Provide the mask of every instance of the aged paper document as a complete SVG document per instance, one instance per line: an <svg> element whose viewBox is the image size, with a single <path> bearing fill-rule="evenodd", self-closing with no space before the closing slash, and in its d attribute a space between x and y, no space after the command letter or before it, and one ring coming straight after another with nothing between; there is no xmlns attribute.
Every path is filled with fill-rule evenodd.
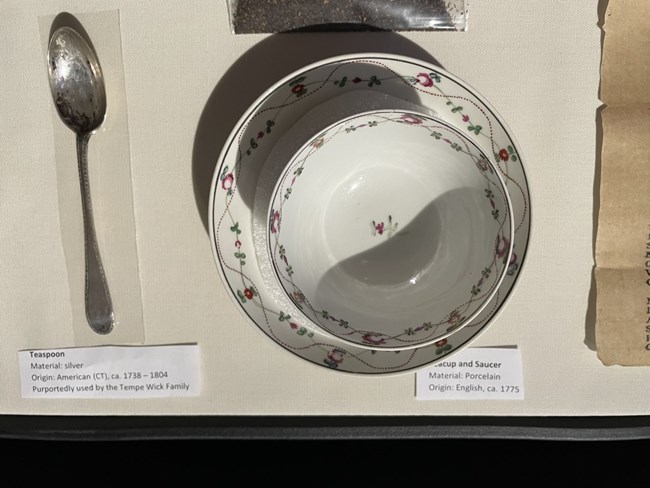
<svg viewBox="0 0 650 488"><path fill-rule="evenodd" d="M605 17L603 54L601 71L602 129L600 200L595 258L596 264L595 274L597 289L596 338L598 356L605 365L650 365L650 194L650 91L647 86L650 79L650 3L646 0L610 0Z"/></svg>

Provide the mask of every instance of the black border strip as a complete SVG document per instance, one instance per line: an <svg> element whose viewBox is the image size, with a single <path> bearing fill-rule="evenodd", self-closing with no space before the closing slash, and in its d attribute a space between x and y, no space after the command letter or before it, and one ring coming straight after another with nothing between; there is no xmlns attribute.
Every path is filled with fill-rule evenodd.
<svg viewBox="0 0 650 488"><path fill-rule="evenodd" d="M650 439L650 416L602 417L426 417L419 416L367 417L288 417L196 416L192 417L174 416L149 417L135 416L118 417L78 416L29 416L7 415L0 417L0 438L11 439L65 441L114 441L220 439L241 440L339 440L396 439L416 440L421 439L467 439L592 441L637 440Z"/></svg>

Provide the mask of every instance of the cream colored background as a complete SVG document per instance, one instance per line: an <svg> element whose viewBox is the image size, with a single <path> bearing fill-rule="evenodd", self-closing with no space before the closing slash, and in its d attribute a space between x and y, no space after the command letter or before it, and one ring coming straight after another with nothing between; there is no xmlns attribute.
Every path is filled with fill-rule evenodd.
<svg viewBox="0 0 650 488"><path fill-rule="evenodd" d="M170 2L4 0L0 8L0 193L0 413L42 414L354 414L457 415L648 415L647 368L603 367L593 349L593 312L588 308L593 260L593 202L600 53L597 1L476 0L471 3L468 33L291 35L273 39L262 35L235 36L230 33L225 2L201 0ZM326 55L374 49L434 57L448 70L466 80L491 101L511 126L526 160L533 191L533 233L527 264L515 293L498 319L474 346L519 345L522 354L526 395L525 401L415 401L413 373L387 377L356 377L317 367L287 353L255 330L240 315L220 283L195 195L193 176L205 186L205 170L196 170L197 161L217 152L238 114L265 86L301 64ZM72 346L71 303L60 229L51 105L37 18L64 10L71 12L120 10L135 215L146 345L197 342L201 350L203 393L199 398L121 401L23 400L20 396L17 350ZM195 139L200 118L204 134L198 140L214 139L214 148L197 151ZM217 109L202 115L208 101Z"/></svg>

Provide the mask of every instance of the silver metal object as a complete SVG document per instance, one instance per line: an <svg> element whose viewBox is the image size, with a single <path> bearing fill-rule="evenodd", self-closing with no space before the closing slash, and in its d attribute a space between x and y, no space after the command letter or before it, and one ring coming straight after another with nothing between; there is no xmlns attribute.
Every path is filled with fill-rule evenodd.
<svg viewBox="0 0 650 488"><path fill-rule="evenodd" d="M84 226L85 256L85 304L87 320L94 331L101 334L107 334L112 330L114 323L114 314L110 294L97 243L92 209L88 173L87 154L88 142L93 132L103 123L106 112L106 95L102 71L94 50L76 30L66 26L58 29L51 36L48 51L48 67L51 92L58 112L66 126L76 133L77 156L81 191Z"/></svg>

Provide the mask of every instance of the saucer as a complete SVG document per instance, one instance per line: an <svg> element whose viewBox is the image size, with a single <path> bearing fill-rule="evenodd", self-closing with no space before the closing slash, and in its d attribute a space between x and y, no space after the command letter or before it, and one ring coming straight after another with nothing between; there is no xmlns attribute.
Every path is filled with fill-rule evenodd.
<svg viewBox="0 0 650 488"><path fill-rule="evenodd" d="M530 218L530 197L526 173L517 145L503 120L485 99L463 81L439 68L419 60L394 55L362 54L327 59L304 68L273 85L246 112L234 128L218 160L211 188L209 219L213 252L221 278L238 309L265 335L282 348L313 364L339 371L360 374L400 373L435 363L467 346L491 324L511 293L521 271L529 240ZM287 160L312 136L332 123L352 115L376 109L408 109L435 116L460 130L487 154L493 156L507 186L511 200L515 230L513 252L505 278L487 307L467 325L430 346L400 351L370 350L345 343L302 320L299 312L273 279L273 269L264 243L270 194Z"/></svg>

